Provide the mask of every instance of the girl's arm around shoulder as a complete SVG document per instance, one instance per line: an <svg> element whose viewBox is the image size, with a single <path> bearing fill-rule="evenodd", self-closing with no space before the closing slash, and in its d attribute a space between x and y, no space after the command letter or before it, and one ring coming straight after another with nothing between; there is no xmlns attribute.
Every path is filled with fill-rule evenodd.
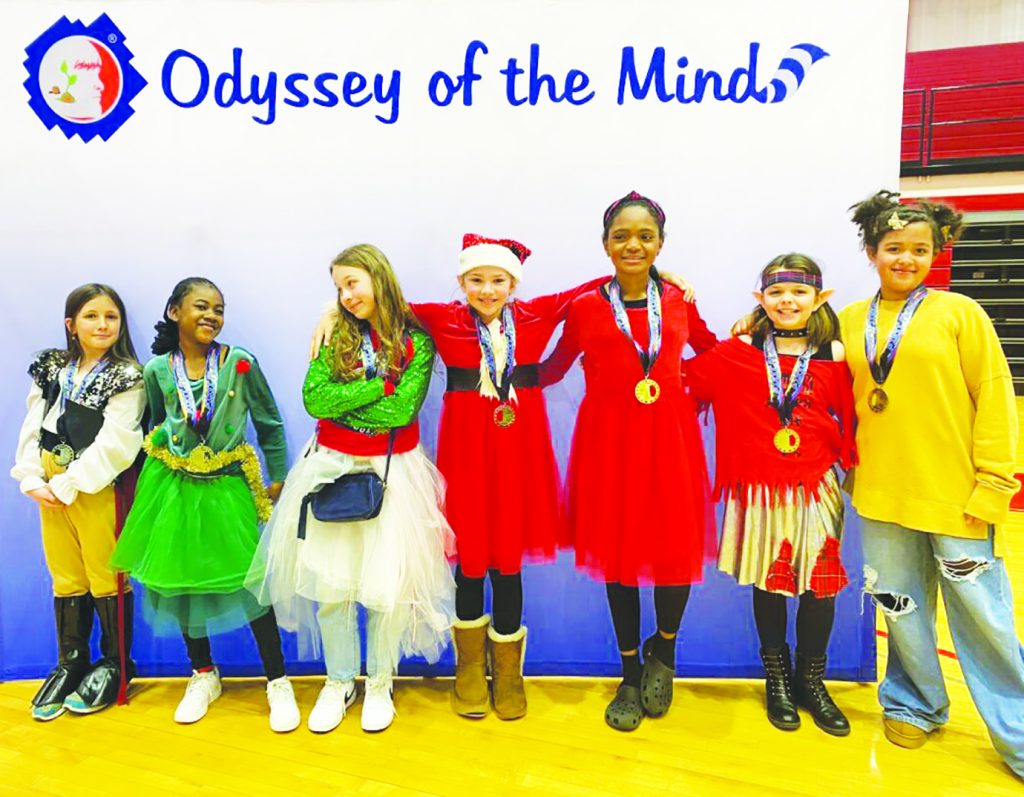
<svg viewBox="0 0 1024 797"><path fill-rule="evenodd" d="M240 347L234 347L229 355L235 371L235 384L244 390L245 402L256 432L258 444L264 455L269 476L272 482L282 482L287 474L287 447L282 417L268 382L255 356Z"/></svg>
<svg viewBox="0 0 1024 797"><path fill-rule="evenodd" d="M570 306L560 338L550 356L539 365L539 379L541 387L547 387L560 381L581 353L580 331L583 323L580 298L585 300L585 296L579 298Z"/></svg>
<svg viewBox="0 0 1024 797"><path fill-rule="evenodd" d="M700 315L695 302L686 302L686 308L689 333L688 343L695 352L699 354L712 349L718 342L718 338L708 327L706 323Z"/></svg>
<svg viewBox="0 0 1024 797"><path fill-rule="evenodd" d="M538 297L520 302L524 310L527 310L535 315L547 318L556 324L564 321L574 300L583 295L597 289L609 279L606 274L587 281L568 290Z"/></svg>
<svg viewBox="0 0 1024 797"><path fill-rule="evenodd" d="M836 362L845 362L846 358L846 353L845 348L842 342L838 340L831 341L832 360Z"/></svg>
<svg viewBox="0 0 1024 797"><path fill-rule="evenodd" d="M70 464L65 472L54 476L49 483L54 494L65 505L72 504L80 492L91 494L98 493L109 485L134 462L142 445L143 435L141 423L146 406L146 395L142 384L137 380L133 386L110 397L103 411L103 423L93 442Z"/></svg>
<svg viewBox="0 0 1024 797"><path fill-rule="evenodd" d="M417 417L428 390L436 350L433 340L425 333L419 330L412 330L411 335L413 346L413 356L396 381L390 375L387 379L385 395L371 403L346 413L337 420L355 427L382 428L399 428L410 425Z"/></svg>

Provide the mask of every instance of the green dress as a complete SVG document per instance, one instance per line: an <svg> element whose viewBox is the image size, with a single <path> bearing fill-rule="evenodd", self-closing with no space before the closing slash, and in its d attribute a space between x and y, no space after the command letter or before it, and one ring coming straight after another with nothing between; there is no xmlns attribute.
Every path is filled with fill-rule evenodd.
<svg viewBox="0 0 1024 797"><path fill-rule="evenodd" d="M283 481L287 471L283 422L268 385L253 355L239 347L230 347L220 366L214 413L204 439L184 419L168 354L155 357L145 365L144 382L154 428L145 445L148 455L138 483L136 497L111 560L113 568L127 572L145 588L145 615L158 636L186 634L197 637L241 627L267 612L243 586L258 542L260 518L257 505L266 502L256 457L245 441L248 419L252 421L271 481ZM198 403L203 389L202 380L190 384Z"/></svg>

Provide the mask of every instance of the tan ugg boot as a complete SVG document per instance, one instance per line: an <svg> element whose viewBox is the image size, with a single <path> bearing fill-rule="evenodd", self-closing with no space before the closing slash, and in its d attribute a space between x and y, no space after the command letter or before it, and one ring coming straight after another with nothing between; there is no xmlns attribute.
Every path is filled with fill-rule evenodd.
<svg viewBox="0 0 1024 797"><path fill-rule="evenodd" d="M521 718L526 714L527 704L522 673L525 651L526 627L522 626L515 632L508 635L498 634L492 627L488 631L491 653L493 699L495 712L500 719L511 720Z"/></svg>
<svg viewBox="0 0 1024 797"><path fill-rule="evenodd" d="M452 632L456 660L455 679L452 695L452 705L455 712L463 717L480 718L486 715L490 709L490 699L486 675L486 644L490 620L490 615L484 615L478 619L470 621L457 620L453 623Z"/></svg>

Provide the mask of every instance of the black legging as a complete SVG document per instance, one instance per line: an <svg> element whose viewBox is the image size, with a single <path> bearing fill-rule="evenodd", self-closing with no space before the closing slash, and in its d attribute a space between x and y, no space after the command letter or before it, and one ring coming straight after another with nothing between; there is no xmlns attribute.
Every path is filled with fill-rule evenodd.
<svg viewBox="0 0 1024 797"><path fill-rule="evenodd" d="M523 604L523 594L521 573L503 575L498 571L493 569L488 571L492 592L492 626L498 634L512 634L520 628ZM464 575L459 567L455 572L456 590L456 612L459 619L466 621L476 620L484 615L484 577L470 578Z"/></svg>
<svg viewBox="0 0 1024 797"><path fill-rule="evenodd" d="M806 656L817 657L825 655L834 620L835 598L816 598L812 592L808 591L800 595L796 621L797 649ZM770 593L754 587L753 592L753 609L761 647L767 649L777 649L786 646L787 616L787 596L777 593Z"/></svg>
<svg viewBox="0 0 1024 797"><path fill-rule="evenodd" d="M275 614L272 608L266 614L250 622L250 625L268 681L277 679L285 675L285 666L280 637ZM191 637L187 633L183 633L188 655L193 669L197 671L213 666L209 637Z"/></svg>
<svg viewBox="0 0 1024 797"><path fill-rule="evenodd" d="M606 590L613 623L620 652L639 649L640 644L640 614L639 587L625 586L616 582L606 583ZM658 629L667 635L675 635L678 631L690 592L690 585L679 586L657 586L653 589Z"/></svg>

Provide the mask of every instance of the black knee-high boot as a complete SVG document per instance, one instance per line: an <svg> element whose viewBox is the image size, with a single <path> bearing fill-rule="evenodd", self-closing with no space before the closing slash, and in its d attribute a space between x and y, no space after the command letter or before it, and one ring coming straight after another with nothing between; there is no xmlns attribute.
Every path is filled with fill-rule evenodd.
<svg viewBox="0 0 1024 797"><path fill-rule="evenodd" d="M123 597L124 617L118 612L118 596L94 598L102 633L100 642L102 657L85 676L76 690L65 702L67 709L75 714L90 714L105 708L117 700L122 678L119 631L123 626L125 647L125 681L131 680L134 675L134 665L130 657L133 627L133 596L131 592L125 592Z"/></svg>
<svg viewBox="0 0 1024 797"><path fill-rule="evenodd" d="M93 623L93 600L91 595L53 598L59 650L59 662L46 679L32 700L34 718L45 721L56 718L64 712L63 701L75 691L90 666L89 640Z"/></svg>

